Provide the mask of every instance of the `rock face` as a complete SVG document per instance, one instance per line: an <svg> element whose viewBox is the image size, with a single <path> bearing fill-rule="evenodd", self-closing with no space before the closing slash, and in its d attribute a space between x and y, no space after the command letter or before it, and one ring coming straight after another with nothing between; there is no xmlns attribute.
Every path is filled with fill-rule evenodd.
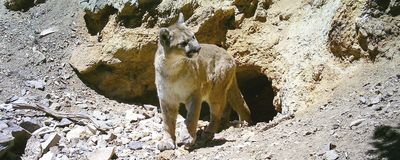
<svg viewBox="0 0 400 160"><path fill-rule="evenodd" d="M342 2L342 7L335 16L333 21L329 35L329 48L334 55L343 59L350 59L350 61L364 57L373 60L379 55L389 50L398 50L399 46L397 44L399 40L399 35L400 31L399 26L400 19L396 16L400 13L399 4L396 0L385 0L381 1L367 0L366 2L362 1L347 0ZM392 57L392 55L384 55L382 56Z"/></svg>
<svg viewBox="0 0 400 160"><path fill-rule="evenodd" d="M82 45L73 52L70 62L85 82L105 96L120 100L156 104L157 100L154 82L154 70L153 61L155 52L157 48L157 37L159 29L174 24L180 11L184 14L186 22L201 43L208 43L215 44L224 48L236 58L238 66L237 75L244 97L251 101L249 105L253 113L269 112L273 118L277 111L286 114L305 108L313 99L312 92L320 82L336 80L336 74L340 74L344 68L337 64L362 60L371 60L375 61L381 58L392 58L398 50L399 36L399 5L395 0L375 1L371 0L361 1L345 0L323 1L319 0L297 1L283 0L279 1L263 0L246 1L236 0L227 0L215 2L201 1L194 0L185 2L168 0L164 1L116 1L91 1L82 4L86 10L85 18L87 29L87 36L90 41ZM252 95L257 88L267 88L256 95Z"/></svg>

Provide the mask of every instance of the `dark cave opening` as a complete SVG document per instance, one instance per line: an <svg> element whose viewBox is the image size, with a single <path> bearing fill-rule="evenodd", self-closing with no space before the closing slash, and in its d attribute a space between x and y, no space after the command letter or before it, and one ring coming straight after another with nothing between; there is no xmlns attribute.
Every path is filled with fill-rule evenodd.
<svg viewBox="0 0 400 160"><path fill-rule="evenodd" d="M274 118L278 114L273 104L273 100L275 95L272 87L272 83L267 76L261 73L257 67L249 69L245 69L237 72L237 78L239 87L246 102L250 109L251 113L252 120L254 124L260 122L268 122Z"/></svg>
<svg viewBox="0 0 400 160"><path fill-rule="evenodd" d="M272 86L272 82L268 80L267 76L259 72L259 69L255 68L247 69L237 72L237 79L239 87L246 102L251 112L252 121L255 124L259 122L268 122L274 118L278 114L273 104L273 100L275 95ZM203 102L201 112L200 119L208 121L210 117L209 111L209 107L207 103ZM183 104L181 104L179 113L185 118L187 112ZM238 116L235 112L231 112L231 116L230 120L239 120Z"/></svg>

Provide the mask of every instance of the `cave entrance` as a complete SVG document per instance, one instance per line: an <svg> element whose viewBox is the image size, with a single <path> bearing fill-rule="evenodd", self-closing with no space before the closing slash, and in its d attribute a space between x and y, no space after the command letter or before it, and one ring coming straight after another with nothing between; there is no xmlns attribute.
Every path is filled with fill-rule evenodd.
<svg viewBox="0 0 400 160"><path fill-rule="evenodd" d="M251 114L252 120L254 124L260 122L268 122L274 118L278 114L273 104L273 100L275 95L272 86L272 82L268 80L267 76L261 73L259 67L247 67L242 69L240 67L237 72L237 78L239 87L246 102L249 107Z"/></svg>
<svg viewBox="0 0 400 160"><path fill-rule="evenodd" d="M258 67L250 67L243 69L238 69L237 75L237 79L239 87L246 102L249 107L251 114L252 120L254 124L260 122L268 122L274 118L278 114L273 104L274 94L272 86L272 82L268 80L267 76L261 73ZM207 103L203 102L201 112L200 119L202 120L209 121L209 107ZM181 104L179 113L185 118L187 112L183 104ZM235 112L231 112L231 116L230 120L239 120L238 116Z"/></svg>

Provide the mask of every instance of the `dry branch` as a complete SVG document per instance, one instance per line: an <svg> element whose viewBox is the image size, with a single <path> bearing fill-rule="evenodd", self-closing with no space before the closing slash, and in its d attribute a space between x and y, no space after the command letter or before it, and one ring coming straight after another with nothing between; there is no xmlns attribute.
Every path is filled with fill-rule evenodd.
<svg viewBox="0 0 400 160"><path fill-rule="evenodd" d="M40 111L44 112L49 115L55 118L59 119L63 118L74 119L86 119L92 122L95 128L100 131L103 132L108 131L106 130L112 129L109 127L103 126L98 123L94 118L88 115L79 113L66 113L58 112L54 111L47 107L45 107L39 104L33 104L35 105L20 103L14 103L13 106L14 109L28 109Z"/></svg>

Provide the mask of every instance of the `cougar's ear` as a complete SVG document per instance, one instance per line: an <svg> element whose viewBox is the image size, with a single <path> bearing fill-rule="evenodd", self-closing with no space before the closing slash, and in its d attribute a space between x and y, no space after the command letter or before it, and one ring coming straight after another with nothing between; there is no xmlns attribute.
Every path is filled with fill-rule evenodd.
<svg viewBox="0 0 400 160"><path fill-rule="evenodd" d="M182 13L179 13L179 17L177 23L178 24L180 25L186 23L184 21L184 17Z"/></svg>
<svg viewBox="0 0 400 160"><path fill-rule="evenodd" d="M170 32L168 28L162 28L160 29L159 38L160 44L164 47L169 47L170 45L170 36L171 38Z"/></svg>

